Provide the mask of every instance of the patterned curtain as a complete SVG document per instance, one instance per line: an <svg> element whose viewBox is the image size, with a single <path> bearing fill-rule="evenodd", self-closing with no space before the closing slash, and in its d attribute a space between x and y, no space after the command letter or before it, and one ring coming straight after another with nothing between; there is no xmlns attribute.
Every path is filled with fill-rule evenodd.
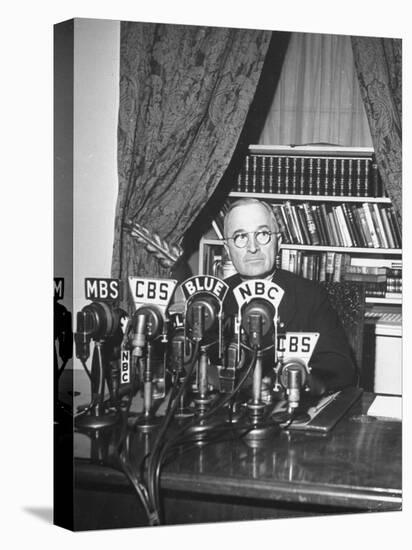
<svg viewBox="0 0 412 550"><path fill-rule="evenodd" d="M127 222L137 222L153 236L157 235L166 246L178 244L218 184L233 154L255 93L272 33L268 31L121 22L120 78L120 101L118 135L118 155L119 189L116 213L112 276L126 280L128 275L151 276L168 276L170 272L129 233Z"/></svg>
<svg viewBox="0 0 412 550"><path fill-rule="evenodd" d="M362 96L367 114L378 165L381 176L400 220L402 216L402 50L401 39L360 37L351 37L352 45Z"/></svg>

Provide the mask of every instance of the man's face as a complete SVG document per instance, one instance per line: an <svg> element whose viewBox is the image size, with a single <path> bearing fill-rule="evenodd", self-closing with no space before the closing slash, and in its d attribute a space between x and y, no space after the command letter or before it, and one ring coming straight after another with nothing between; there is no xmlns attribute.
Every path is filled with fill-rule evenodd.
<svg viewBox="0 0 412 550"><path fill-rule="evenodd" d="M241 205L233 209L230 213L226 223L227 231L226 238L233 237L238 233L248 233L248 242L244 248L239 248L235 246L233 239L229 238L227 242L226 248L237 272L243 277L256 278L262 278L269 274L274 270L277 244L274 234L267 245L261 245L256 241L254 233L261 230L275 231L274 223L270 214L265 207L259 204L249 204L247 205Z"/></svg>

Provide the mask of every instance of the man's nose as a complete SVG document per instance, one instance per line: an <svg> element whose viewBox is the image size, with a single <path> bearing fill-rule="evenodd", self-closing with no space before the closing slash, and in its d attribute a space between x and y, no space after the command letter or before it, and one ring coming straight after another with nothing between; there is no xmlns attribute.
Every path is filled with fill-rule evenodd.
<svg viewBox="0 0 412 550"><path fill-rule="evenodd" d="M252 232L249 236L247 247L247 251L251 253L255 253L259 248L259 246L257 242L256 243L256 238L254 234Z"/></svg>

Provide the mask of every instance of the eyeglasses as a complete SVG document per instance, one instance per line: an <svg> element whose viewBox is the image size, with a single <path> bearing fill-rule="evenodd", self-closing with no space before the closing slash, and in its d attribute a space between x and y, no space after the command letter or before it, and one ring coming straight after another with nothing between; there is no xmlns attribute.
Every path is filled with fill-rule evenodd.
<svg viewBox="0 0 412 550"><path fill-rule="evenodd" d="M239 233L232 237L227 238L226 240L233 240L234 244L238 248L245 248L249 241L249 235L252 234L254 235L254 238L257 243L262 246L267 244L270 242L272 237L275 233L267 230L261 230L253 232L247 232Z"/></svg>

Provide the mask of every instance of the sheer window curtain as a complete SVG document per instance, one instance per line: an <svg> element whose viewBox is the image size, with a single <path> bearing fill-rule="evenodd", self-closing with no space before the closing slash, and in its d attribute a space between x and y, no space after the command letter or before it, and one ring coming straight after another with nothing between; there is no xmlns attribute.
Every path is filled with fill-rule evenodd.
<svg viewBox="0 0 412 550"><path fill-rule="evenodd" d="M350 36L325 35L302 33L292 33L275 96L259 140L260 144L276 144L331 143L344 146L373 146L367 118L360 90L352 50Z"/></svg>

